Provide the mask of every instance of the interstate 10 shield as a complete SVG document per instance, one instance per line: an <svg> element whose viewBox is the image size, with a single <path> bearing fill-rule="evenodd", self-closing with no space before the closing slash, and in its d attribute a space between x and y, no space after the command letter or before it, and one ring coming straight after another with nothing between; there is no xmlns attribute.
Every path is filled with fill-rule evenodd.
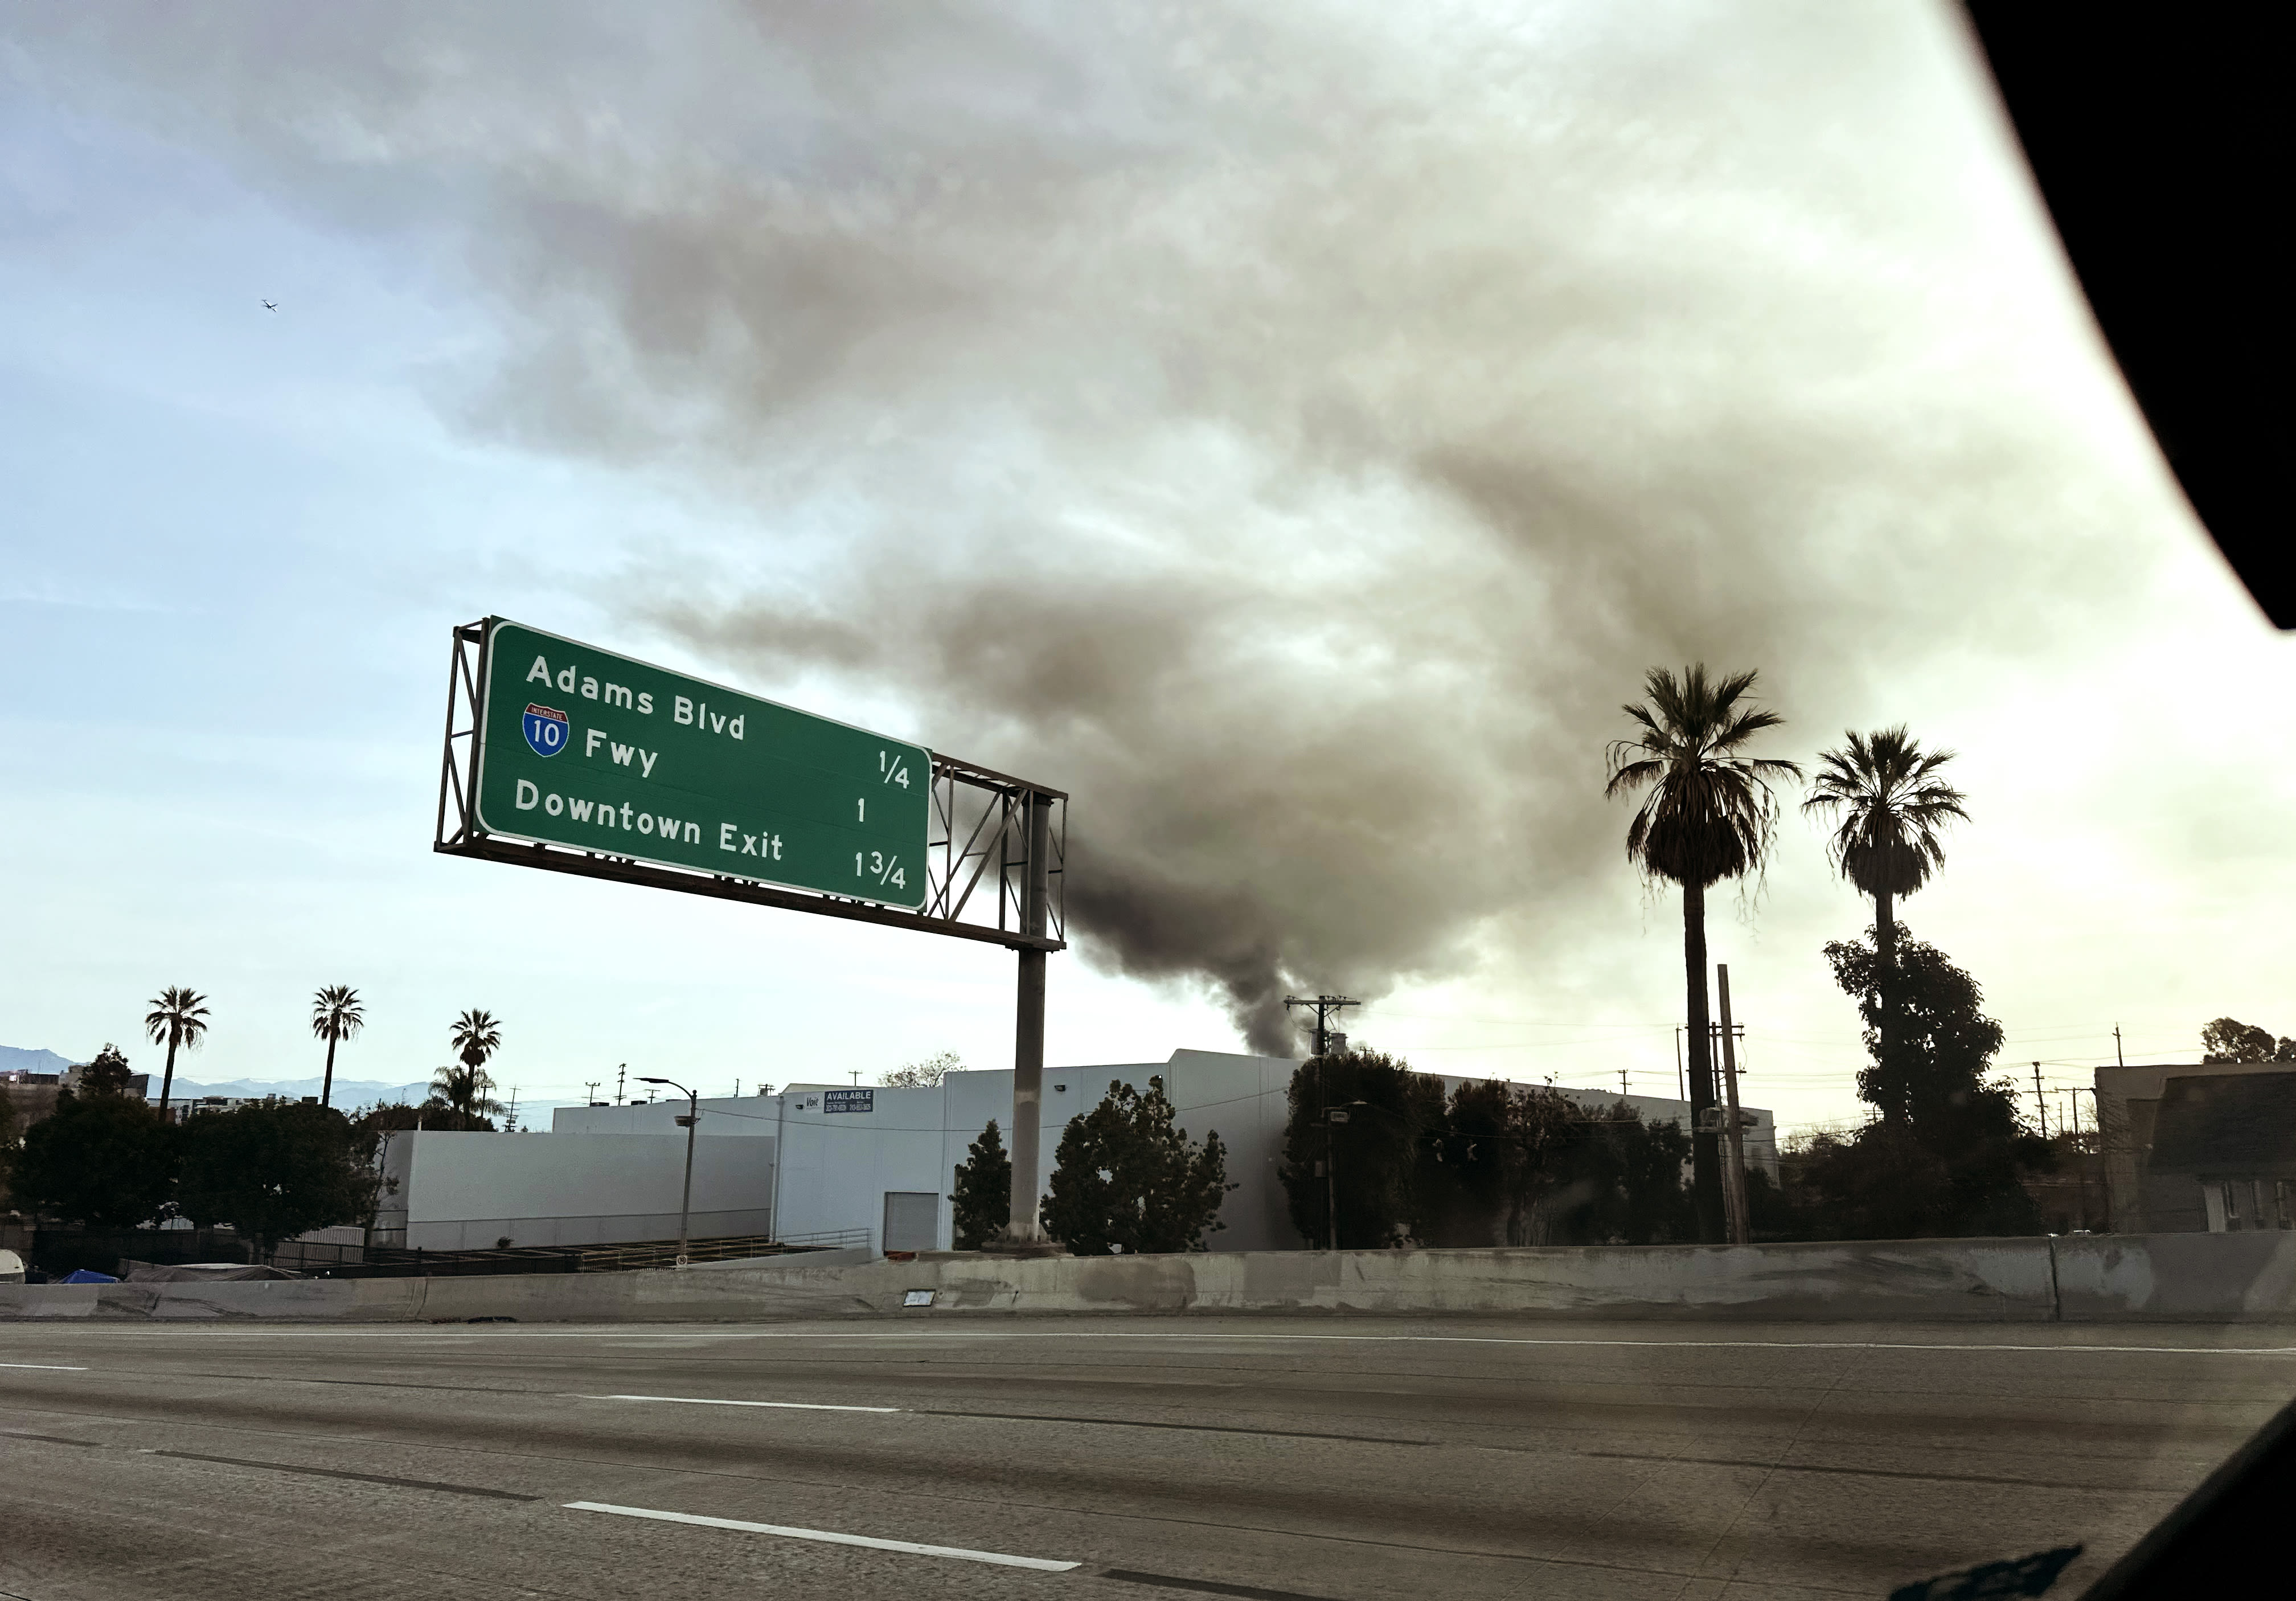
<svg viewBox="0 0 2296 1601"><path fill-rule="evenodd" d="M567 747L570 724L567 711L530 703L525 709L521 724L526 742L538 757L554 757Z"/></svg>

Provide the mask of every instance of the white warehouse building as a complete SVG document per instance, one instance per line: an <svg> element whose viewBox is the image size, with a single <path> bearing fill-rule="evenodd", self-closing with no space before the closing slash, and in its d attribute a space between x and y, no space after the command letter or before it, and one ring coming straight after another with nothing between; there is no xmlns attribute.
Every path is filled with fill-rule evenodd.
<svg viewBox="0 0 2296 1601"><path fill-rule="evenodd" d="M768 1234L795 1243L866 1235L875 1251L950 1249L954 1175L988 1121L996 1121L1010 1151L1013 1072L1010 1069L952 1071L939 1087L912 1088L795 1083L772 1094L700 1100L691 1236ZM442 1249L588 1244L675 1237L685 1158L684 1096L644 1103L558 1108L550 1135L394 1134L384 1152L385 1192L375 1243ZM1141 1088L1160 1077L1190 1140L1217 1130L1226 1149L1230 1191L1208 1245L1227 1251L1301 1248L1278 1173L1294 1059L1181 1049L1164 1063L1047 1067L1043 1087L1039 1191L1048 1184L1065 1124L1098 1104L1112 1080ZM1649 1121L1675 1121L1687 1130L1691 1110L1681 1100L1559 1089L1588 1110L1606 1111L1623 1102ZM1776 1173L1775 1127L1770 1112L1748 1109L1747 1160Z"/></svg>

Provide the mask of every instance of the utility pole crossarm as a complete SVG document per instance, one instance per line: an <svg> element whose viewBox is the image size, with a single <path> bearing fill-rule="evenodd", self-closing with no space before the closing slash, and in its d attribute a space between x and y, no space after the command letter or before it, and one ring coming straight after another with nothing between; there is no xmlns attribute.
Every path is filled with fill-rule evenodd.
<svg viewBox="0 0 2296 1601"><path fill-rule="evenodd" d="M1332 1018L1347 1008L1358 1006L1363 1003L1353 998L1336 995L1320 995L1314 998L1285 997L1285 1008L1304 1007L1312 1009L1316 1016L1311 1030L1312 1055L1319 1058L1331 1053L1331 1043L1336 1039L1341 1049L1345 1048L1346 1035L1338 1033L1330 1027Z"/></svg>

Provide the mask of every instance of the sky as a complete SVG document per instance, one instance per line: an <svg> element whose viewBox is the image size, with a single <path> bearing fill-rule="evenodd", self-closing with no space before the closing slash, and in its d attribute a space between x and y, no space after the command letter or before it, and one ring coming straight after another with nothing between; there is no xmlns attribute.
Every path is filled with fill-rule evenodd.
<svg viewBox="0 0 2296 1601"><path fill-rule="evenodd" d="M2223 1014L2292 1033L2284 817L2296 782L2287 653L2194 522L2101 346L1953 8L1911 4L1078 8L1060 5L134 6L12 9L0 39L0 1043L160 1064L138 1021L164 984L211 998L199 1080L308 1078L312 990L355 983L370 1018L337 1067L359 1080L419 1080L468 1006L504 1020L497 1080L537 1104L645 1071L726 1088L877 1073L946 1049L976 1067L1011 1061L1013 956L993 948L450 859L430 852L450 628L499 614L1039 779L1071 793L1070 949L1052 959L1047 1057L1063 1064L1287 1046L1286 993L1356 995L1351 1035L1430 1070L1672 1094L1683 998L1678 903L1635 876L1603 764L1650 666L1750 668L1784 723L1759 751L1808 764L1845 731L1904 724L1953 760L1972 817L1903 922L1976 974L2009 1038L2001 1065L2062 1089L2103 1060L2194 1060L2201 1024ZM1869 923L1788 790L1767 873L1714 897L1710 939L1747 1030L1745 1099L1803 1127L1857 1120L1857 1021L1821 954Z"/></svg>

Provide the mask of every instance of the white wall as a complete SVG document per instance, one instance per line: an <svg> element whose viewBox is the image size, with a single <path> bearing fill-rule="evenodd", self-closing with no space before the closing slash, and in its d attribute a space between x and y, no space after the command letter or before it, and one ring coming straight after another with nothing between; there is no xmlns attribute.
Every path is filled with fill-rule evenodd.
<svg viewBox="0 0 2296 1601"><path fill-rule="evenodd" d="M885 1192L930 1193L939 1197L935 1242L947 1249L951 1237L950 1204L954 1165L946 1160L947 1087L924 1088L873 1088L867 1112L829 1112L826 1091L852 1089L850 1084L792 1084L783 1092L784 1166L779 1186L784 1236L801 1238L808 1234L866 1227L873 1245L881 1249ZM1009 1121L1010 1076L1007 1072L1004 1117Z"/></svg>
<svg viewBox="0 0 2296 1601"><path fill-rule="evenodd" d="M683 1135L517 1135L424 1130L390 1134L382 1154L383 1174L398 1186L386 1196L378 1216L378 1241L436 1250L491 1248L504 1236L519 1245L580 1244L676 1237L686 1151ZM774 1143L704 1134L695 1140L691 1237L771 1233Z"/></svg>
<svg viewBox="0 0 2296 1601"><path fill-rule="evenodd" d="M685 1112L688 1103L684 1096L649 1103L639 1101L619 1105L555 1107L551 1129L554 1134L684 1136L673 1120ZM701 1137L774 1137L780 1116L778 1096L701 1097L697 1104L702 1121L698 1129Z"/></svg>

